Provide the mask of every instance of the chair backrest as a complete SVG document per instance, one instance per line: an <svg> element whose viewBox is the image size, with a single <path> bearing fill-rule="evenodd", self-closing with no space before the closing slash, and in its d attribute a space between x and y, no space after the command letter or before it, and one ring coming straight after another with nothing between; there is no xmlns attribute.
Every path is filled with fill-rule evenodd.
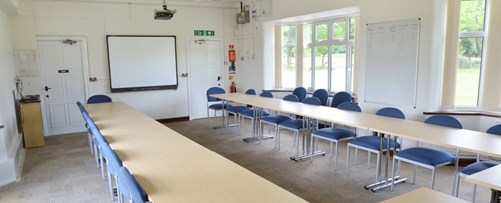
<svg viewBox="0 0 501 203"><path fill-rule="evenodd" d="M283 98L283 100L288 101L295 102L299 102L299 98L295 95L291 94L286 96Z"/></svg>
<svg viewBox="0 0 501 203"><path fill-rule="evenodd" d="M118 175L119 182L124 183L119 185L125 185L130 193L130 197L134 203L143 203L148 201L148 198L146 193L129 171L126 167L123 166L119 168Z"/></svg>
<svg viewBox="0 0 501 203"><path fill-rule="evenodd" d="M501 135L501 124L499 124L494 126L493 126L489 128L486 132L492 134Z"/></svg>
<svg viewBox="0 0 501 203"><path fill-rule="evenodd" d="M301 101L305 99L307 95L307 91L306 88L302 87L298 87L294 89L292 94L296 95L299 99Z"/></svg>
<svg viewBox="0 0 501 203"><path fill-rule="evenodd" d="M112 102L112 100L109 96L103 95L94 95L90 97L87 101L88 104L99 103L107 103Z"/></svg>
<svg viewBox="0 0 501 203"><path fill-rule="evenodd" d="M224 94L225 92L225 90L223 88L219 87L210 87L207 91L207 98L208 102L211 102L220 101L220 99L212 97L209 95L218 94Z"/></svg>
<svg viewBox="0 0 501 203"><path fill-rule="evenodd" d="M405 116L402 111L396 108L390 107L386 107L381 109L376 112L376 115L391 117L396 118L405 119Z"/></svg>
<svg viewBox="0 0 501 203"><path fill-rule="evenodd" d="M248 89L245 93L245 94L252 95L256 95L256 93L255 89Z"/></svg>
<svg viewBox="0 0 501 203"><path fill-rule="evenodd" d="M348 102L344 102L340 104L336 107L339 109L353 111L357 112L361 112L361 109L357 103Z"/></svg>
<svg viewBox="0 0 501 203"><path fill-rule="evenodd" d="M321 103L320 99L319 99L315 97L310 97L306 98L301 102L305 104L316 105L321 105Z"/></svg>
<svg viewBox="0 0 501 203"><path fill-rule="evenodd" d="M324 89L318 89L316 90L315 90L312 96L317 98L321 101L321 105L326 106L326 105L329 95L328 91Z"/></svg>
<svg viewBox="0 0 501 203"><path fill-rule="evenodd" d="M267 91L263 91L259 96L263 97L272 98L273 98L273 94L271 92Z"/></svg>
<svg viewBox="0 0 501 203"><path fill-rule="evenodd" d="M100 149L101 154L103 155L106 160L107 166L107 170L111 172L114 176L116 176L120 167L122 166L122 162L115 152L114 152L108 144L103 144Z"/></svg>
<svg viewBox="0 0 501 203"><path fill-rule="evenodd" d="M352 100L352 95L350 93L343 91L339 92L337 92L333 97L331 104L331 107L338 107L339 104L346 102L351 102Z"/></svg>
<svg viewBox="0 0 501 203"><path fill-rule="evenodd" d="M81 113L87 112L82 103L78 101L76 103Z"/></svg>
<svg viewBox="0 0 501 203"><path fill-rule="evenodd" d="M463 127L461 123L455 118L451 116L447 115L435 115L431 116L424 121L425 123L437 125L454 128L462 129Z"/></svg>

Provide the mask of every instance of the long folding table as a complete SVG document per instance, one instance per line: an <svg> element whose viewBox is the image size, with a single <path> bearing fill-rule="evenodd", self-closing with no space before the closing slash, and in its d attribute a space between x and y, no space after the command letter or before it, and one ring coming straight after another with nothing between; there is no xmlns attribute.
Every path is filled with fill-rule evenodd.
<svg viewBox="0 0 501 203"><path fill-rule="evenodd" d="M242 167L196 143L122 102L112 102L114 103L90 104L85 106L91 117L95 122L110 145L147 193L150 200L157 203L166 202L184 203L189 202L302 202L306 201Z"/></svg>
<svg viewBox="0 0 501 203"><path fill-rule="evenodd" d="M494 203L499 203L500 201L501 189L501 164L479 172L466 177L464 181L480 185L487 188L491 188L491 202Z"/></svg>
<svg viewBox="0 0 501 203"><path fill-rule="evenodd" d="M247 95L239 93L234 93L230 94L220 94L212 96L227 101L252 105L260 108L269 109L274 111L288 113L309 118L363 129L387 135L388 140L395 136L449 148L456 149L456 153L463 151L482 154L494 157L501 157L501 140L499 136L481 132L464 129L458 129L429 124L422 122L379 116L370 113L346 111L324 106L316 106L293 102L289 102L274 98L267 98L251 95ZM381 171L376 183L368 185L376 189L387 187L393 178L388 176L388 171L389 155L387 153L385 179L381 178ZM396 177L401 182L406 180L402 178Z"/></svg>

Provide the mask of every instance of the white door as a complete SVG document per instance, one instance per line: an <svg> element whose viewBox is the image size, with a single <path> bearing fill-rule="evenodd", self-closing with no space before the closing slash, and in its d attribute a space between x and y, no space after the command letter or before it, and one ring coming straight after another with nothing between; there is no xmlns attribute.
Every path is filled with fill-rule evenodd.
<svg viewBox="0 0 501 203"><path fill-rule="evenodd" d="M187 52L189 87L189 109L190 119L207 118L207 103L206 92L209 87L219 86L223 88L225 87L224 82L225 78L223 73L224 63L222 40L216 39L209 39L201 40L189 39L187 42Z"/></svg>
<svg viewBox="0 0 501 203"><path fill-rule="evenodd" d="M83 119L76 104L77 100L85 104L84 61L83 40L73 41L74 43L63 42L63 40L42 40L38 39L38 46L41 71L42 89L41 99L43 99L44 109L44 120L46 135L53 135L78 132L81 132L85 130Z"/></svg>

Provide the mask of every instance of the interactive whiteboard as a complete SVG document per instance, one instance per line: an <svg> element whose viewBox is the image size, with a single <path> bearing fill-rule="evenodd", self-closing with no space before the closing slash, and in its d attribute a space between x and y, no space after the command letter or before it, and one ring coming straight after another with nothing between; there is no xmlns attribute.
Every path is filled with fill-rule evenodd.
<svg viewBox="0 0 501 203"><path fill-rule="evenodd" d="M108 35L107 37L111 92L137 91L167 89L177 89L178 82L177 77L176 36L136 36L114 35Z"/></svg>
<svg viewBox="0 0 501 203"><path fill-rule="evenodd" d="M420 26L420 19L415 19L411 20L397 21L390 22L367 24L366 64L365 85L365 102L399 106L416 107L417 82Z"/></svg>

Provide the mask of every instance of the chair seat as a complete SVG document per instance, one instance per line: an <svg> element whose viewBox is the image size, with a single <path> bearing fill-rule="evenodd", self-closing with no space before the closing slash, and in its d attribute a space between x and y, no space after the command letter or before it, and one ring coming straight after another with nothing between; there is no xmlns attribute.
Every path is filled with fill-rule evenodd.
<svg viewBox="0 0 501 203"><path fill-rule="evenodd" d="M381 138L377 136L373 136L371 135L369 136L364 136L358 137L351 141L350 144L367 148L379 151L380 149ZM383 149L387 149L387 138L383 139ZM390 148L391 148L395 147L395 143L394 140L390 140ZM399 147L399 143L397 143L397 147Z"/></svg>
<svg viewBox="0 0 501 203"><path fill-rule="evenodd" d="M322 137L333 140L339 140L356 136L356 133L347 129L341 128L324 128L314 132L313 135L317 136L318 137Z"/></svg>
<svg viewBox="0 0 501 203"><path fill-rule="evenodd" d="M272 116L267 116L262 118L261 121L269 123L278 124L285 121L291 120L292 118L288 116L282 115L274 115Z"/></svg>
<svg viewBox="0 0 501 203"><path fill-rule="evenodd" d="M241 115L247 117L255 117L254 114L254 110L250 109L251 110L248 110L241 112ZM262 114L264 116L269 116L270 114L264 111Z"/></svg>
<svg viewBox="0 0 501 203"><path fill-rule="evenodd" d="M454 161L455 157L449 153L442 151L434 149L421 147L416 147L412 148L406 149L396 154L396 157L399 157L414 161L420 163L431 166L436 166L448 163Z"/></svg>
<svg viewBox="0 0 501 203"><path fill-rule="evenodd" d="M217 104L213 104L208 107L210 109L220 110L223 109L223 104L219 103ZM224 104L224 108L226 109L230 107L232 107L232 105L230 104Z"/></svg>
<svg viewBox="0 0 501 203"><path fill-rule="evenodd" d="M498 163L489 161L481 161L479 162L473 163L469 165L462 170L461 169L461 173L468 175L471 175L484 170L495 166L499 164Z"/></svg>
<svg viewBox="0 0 501 203"><path fill-rule="evenodd" d="M295 129L300 130L298 129L303 129L303 120L301 119L293 119L295 120L291 120L285 121L279 124L279 126L281 126L286 127L291 129Z"/></svg>
<svg viewBox="0 0 501 203"><path fill-rule="evenodd" d="M233 106L229 107L226 109L228 112L235 113L240 113L247 110L251 110L251 108L244 106Z"/></svg>

